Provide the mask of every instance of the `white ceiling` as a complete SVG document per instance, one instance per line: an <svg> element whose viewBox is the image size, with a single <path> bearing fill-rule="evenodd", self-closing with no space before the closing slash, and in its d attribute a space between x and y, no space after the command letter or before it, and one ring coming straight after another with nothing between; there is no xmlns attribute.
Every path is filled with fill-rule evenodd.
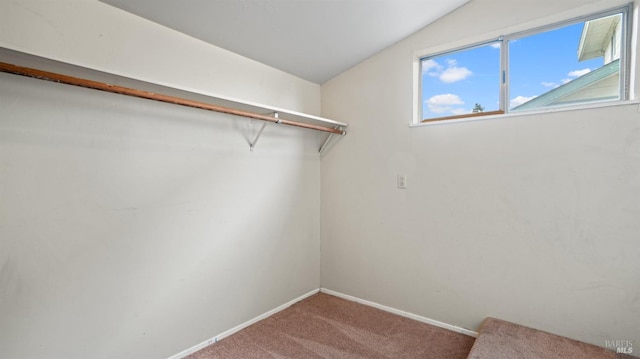
<svg viewBox="0 0 640 359"><path fill-rule="evenodd" d="M101 1L204 41L313 82L321 84L385 48L397 42L471 0L195 0L187 1L165 0L101 0Z"/></svg>

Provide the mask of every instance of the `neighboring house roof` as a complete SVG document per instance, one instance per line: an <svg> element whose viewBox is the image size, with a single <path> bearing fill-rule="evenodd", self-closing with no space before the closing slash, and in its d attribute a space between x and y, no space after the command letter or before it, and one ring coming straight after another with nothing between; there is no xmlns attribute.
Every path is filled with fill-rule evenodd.
<svg viewBox="0 0 640 359"><path fill-rule="evenodd" d="M620 65L620 60L618 59L560 86L541 95L531 100L513 108L512 111L534 109L544 107L551 105L567 104L573 102L577 103L581 101L562 101L562 99L587 87L595 84L613 76L619 75ZM602 98L588 98L589 101L598 100L604 100L616 98L616 97L607 96Z"/></svg>
<svg viewBox="0 0 640 359"><path fill-rule="evenodd" d="M593 20L586 22L583 28L578 48L578 60L580 61L587 60L603 56L613 33L620 21L620 15L613 15L602 18Z"/></svg>

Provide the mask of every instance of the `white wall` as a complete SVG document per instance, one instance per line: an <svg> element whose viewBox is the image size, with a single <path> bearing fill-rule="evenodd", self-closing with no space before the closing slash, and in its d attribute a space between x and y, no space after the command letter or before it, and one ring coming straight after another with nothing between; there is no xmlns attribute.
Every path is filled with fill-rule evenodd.
<svg viewBox="0 0 640 359"><path fill-rule="evenodd" d="M318 135L302 129L268 126L252 154L245 138L253 127L249 120L14 76L0 73L0 358L157 358L170 356L319 287L320 160L317 154ZM0 1L0 46L93 68L166 84L255 101L316 114L320 108L319 86L181 35L95 1Z"/></svg>
<svg viewBox="0 0 640 359"><path fill-rule="evenodd" d="M443 50L622 4L622 1L526 1L474 0L455 12L322 85L323 115L349 122L350 134L322 159L321 286L327 288L476 331L484 317L494 316L603 346L606 339L628 339L640 344L640 108L632 105L409 128L413 115L413 60L416 52ZM396 189L396 174L408 174L408 190Z"/></svg>

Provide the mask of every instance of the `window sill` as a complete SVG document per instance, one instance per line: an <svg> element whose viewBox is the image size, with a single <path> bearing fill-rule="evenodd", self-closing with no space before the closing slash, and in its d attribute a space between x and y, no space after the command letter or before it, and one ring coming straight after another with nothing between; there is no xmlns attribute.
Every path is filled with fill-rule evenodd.
<svg viewBox="0 0 640 359"><path fill-rule="evenodd" d="M493 112L488 114L475 114L459 116L455 116L448 118L429 119L422 122L409 124L409 127L419 127L451 124L465 122L489 120L513 118L514 117L531 116L549 113L554 113L574 111L602 108L625 106L640 105L640 100L625 100L623 101L616 101L595 103L584 105L558 107L532 111L513 112L501 114L494 114Z"/></svg>
<svg viewBox="0 0 640 359"><path fill-rule="evenodd" d="M504 114L505 111L499 110L497 111L482 112L459 115L443 117L428 119L422 120L421 123L423 123L445 121L464 119L475 117L481 117L495 115L499 115Z"/></svg>

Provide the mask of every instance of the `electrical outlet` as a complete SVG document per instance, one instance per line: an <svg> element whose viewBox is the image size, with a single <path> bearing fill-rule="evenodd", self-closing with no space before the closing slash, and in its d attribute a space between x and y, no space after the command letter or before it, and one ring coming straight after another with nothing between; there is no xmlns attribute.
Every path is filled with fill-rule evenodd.
<svg viewBox="0 0 640 359"><path fill-rule="evenodd" d="M407 189L407 178L406 174L398 174L397 179L397 188L400 189Z"/></svg>

